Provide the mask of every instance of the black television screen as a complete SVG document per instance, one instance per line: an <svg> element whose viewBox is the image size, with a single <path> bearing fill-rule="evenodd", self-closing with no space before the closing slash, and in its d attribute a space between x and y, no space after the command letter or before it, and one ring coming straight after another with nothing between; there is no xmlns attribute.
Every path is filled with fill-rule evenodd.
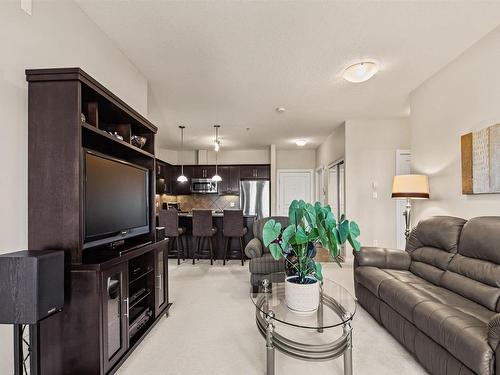
<svg viewBox="0 0 500 375"><path fill-rule="evenodd" d="M85 182L84 186L85 194L85 247L112 242L118 239L130 237L140 234L149 232L148 179L148 170L143 168L88 151L85 154Z"/></svg>

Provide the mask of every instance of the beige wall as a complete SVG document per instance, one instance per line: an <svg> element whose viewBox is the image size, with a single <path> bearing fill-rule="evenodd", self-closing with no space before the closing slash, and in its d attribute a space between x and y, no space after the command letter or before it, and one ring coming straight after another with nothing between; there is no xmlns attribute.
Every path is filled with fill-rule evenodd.
<svg viewBox="0 0 500 375"><path fill-rule="evenodd" d="M218 160L218 164L270 164L270 152L269 147L265 149L235 150L223 150L219 151ZM160 148L156 151L158 151L159 158L169 163L176 165L181 163L180 151ZM198 164L198 152L194 150L184 150L183 154L183 160L186 165ZM215 151L208 151L206 162L199 162L205 164L215 164Z"/></svg>
<svg viewBox="0 0 500 375"><path fill-rule="evenodd" d="M391 197L392 181L395 171L396 149L408 149L410 144L410 125L408 119L389 119L387 120L354 120L346 121L345 130L346 195L346 213L349 219L355 220L359 224L361 231L361 243L365 246L373 246L376 242L379 246L396 247L396 202ZM372 197L375 189L378 198ZM375 182L376 189L372 188Z"/></svg>
<svg viewBox="0 0 500 375"><path fill-rule="evenodd" d="M0 62L0 112L2 116L1 129L3 142L0 148L0 169L2 173L2 182L0 186L0 194L2 198L2 209L0 213L0 252L8 252L27 248L27 100L28 94L24 71L27 68L58 67L81 67L141 113L146 115L147 107L147 81L119 50L72 1L34 2L33 15L29 16L21 10L19 1L1 1L0 6L0 37L3 53ZM0 373L13 373L12 362L12 327L8 325L0 325L0 339L2 350L0 350Z"/></svg>
<svg viewBox="0 0 500 375"><path fill-rule="evenodd" d="M316 166L317 168L321 167L325 168L331 163L344 158L345 154L345 123L343 123L333 130L333 131L325 140L316 150Z"/></svg>
<svg viewBox="0 0 500 375"><path fill-rule="evenodd" d="M316 150L312 149L297 149L295 150L277 150L276 155L276 163L277 169L314 169L316 164Z"/></svg>
<svg viewBox="0 0 500 375"><path fill-rule="evenodd" d="M427 201L419 201L414 204L414 221L433 215L451 215L466 218L483 215L500 215L500 194L468 196L461 193L460 138L462 134L494 124L500 123L500 75L497 70L500 65L500 28L497 28L426 82L411 94L411 115L412 131L411 135L412 165L413 172L429 175L431 199Z"/></svg>

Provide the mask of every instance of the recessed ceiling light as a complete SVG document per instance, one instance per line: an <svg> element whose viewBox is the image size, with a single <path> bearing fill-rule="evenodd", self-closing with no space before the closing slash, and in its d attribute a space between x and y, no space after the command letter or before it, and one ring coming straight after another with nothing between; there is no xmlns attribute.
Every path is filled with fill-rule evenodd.
<svg viewBox="0 0 500 375"><path fill-rule="evenodd" d="M377 73L378 69L377 65L373 62L365 61L348 66L344 71L342 75L344 79L350 82L355 83L365 82L371 78Z"/></svg>
<svg viewBox="0 0 500 375"><path fill-rule="evenodd" d="M300 147L306 146L305 145L309 142L305 139L299 139L295 141L296 145Z"/></svg>
<svg viewBox="0 0 500 375"><path fill-rule="evenodd" d="M284 113L286 109L284 108L286 107L278 107L274 110L276 110L276 112L280 113Z"/></svg>

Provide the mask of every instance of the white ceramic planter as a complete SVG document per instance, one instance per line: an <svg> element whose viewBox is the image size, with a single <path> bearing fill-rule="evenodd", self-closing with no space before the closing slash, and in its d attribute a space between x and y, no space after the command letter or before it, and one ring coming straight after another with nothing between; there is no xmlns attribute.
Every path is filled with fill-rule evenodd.
<svg viewBox="0 0 500 375"><path fill-rule="evenodd" d="M288 276L285 281L285 300L288 307L294 311L303 312L314 312L319 307L319 299L320 293L318 280L313 277L308 276L307 278L316 282L309 284L299 284L288 281L289 279L296 278L296 276Z"/></svg>

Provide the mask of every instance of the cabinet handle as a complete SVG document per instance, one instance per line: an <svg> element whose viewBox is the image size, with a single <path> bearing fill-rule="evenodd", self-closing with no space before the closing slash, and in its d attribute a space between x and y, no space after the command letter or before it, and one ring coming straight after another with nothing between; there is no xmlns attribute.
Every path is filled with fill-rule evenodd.
<svg viewBox="0 0 500 375"><path fill-rule="evenodd" d="M162 275L160 274L156 276L157 284L157 289L161 290L162 288Z"/></svg>
<svg viewBox="0 0 500 375"><path fill-rule="evenodd" d="M129 316L129 298L125 298L124 301L126 305L126 310L124 314L123 313L124 317L128 318Z"/></svg>

